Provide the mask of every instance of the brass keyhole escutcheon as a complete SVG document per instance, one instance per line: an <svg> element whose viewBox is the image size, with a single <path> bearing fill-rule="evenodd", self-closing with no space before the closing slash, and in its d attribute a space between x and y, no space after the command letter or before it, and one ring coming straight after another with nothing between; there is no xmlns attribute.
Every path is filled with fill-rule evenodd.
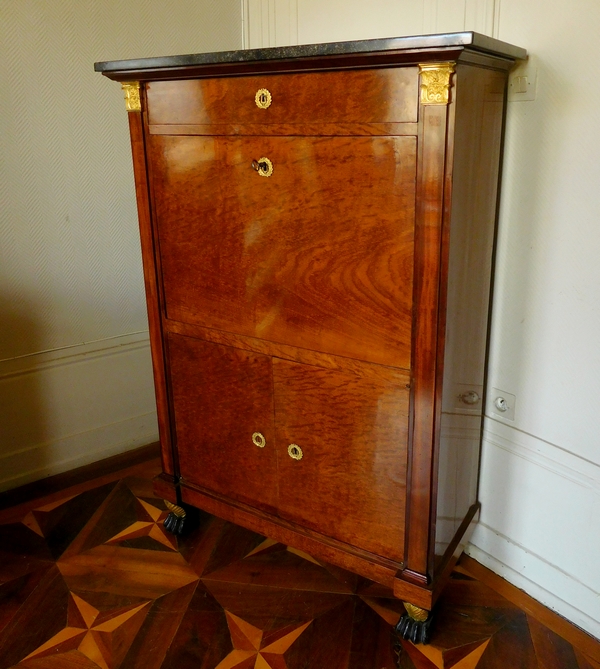
<svg viewBox="0 0 600 669"><path fill-rule="evenodd" d="M303 457L303 452L301 448L296 444L290 444L288 447L288 453L291 458L297 460L301 460Z"/></svg>
<svg viewBox="0 0 600 669"><path fill-rule="evenodd" d="M267 109L271 105L272 101L272 95L266 88L262 88L257 91L255 97L256 106L262 109Z"/></svg>
<svg viewBox="0 0 600 669"><path fill-rule="evenodd" d="M259 432L255 432L252 436L252 440L254 444L255 445L260 448L264 448L266 444L266 440L263 434Z"/></svg>
<svg viewBox="0 0 600 669"><path fill-rule="evenodd" d="M260 176L266 177L270 177L273 173L273 164L267 157L263 157L258 160L253 160L251 164L252 168L257 171Z"/></svg>

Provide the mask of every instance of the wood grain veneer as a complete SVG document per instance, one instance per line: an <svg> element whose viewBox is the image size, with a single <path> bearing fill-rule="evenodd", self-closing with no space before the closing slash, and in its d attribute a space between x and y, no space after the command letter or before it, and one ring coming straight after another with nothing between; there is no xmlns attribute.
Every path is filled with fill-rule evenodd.
<svg viewBox="0 0 600 669"><path fill-rule="evenodd" d="M305 348L408 369L410 365L416 142L413 137L341 137L329 138L152 136L151 146L157 226L160 243L166 314L170 319ZM250 164L266 155L275 165L272 177L260 177Z"/></svg>
<svg viewBox="0 0 600 669"><path fill-rule="evenodd" d="M291 77L284 75L249 76L231 79L217 78L152 82L146 87L149 105L149 123L156 124L284 123L363 123L416 122L418 110L418 67L408 67L346 72L343 76L333 72L301 73ZM266 110L255 105L255 95L259 89L268 89L273 100Z"/></svg>

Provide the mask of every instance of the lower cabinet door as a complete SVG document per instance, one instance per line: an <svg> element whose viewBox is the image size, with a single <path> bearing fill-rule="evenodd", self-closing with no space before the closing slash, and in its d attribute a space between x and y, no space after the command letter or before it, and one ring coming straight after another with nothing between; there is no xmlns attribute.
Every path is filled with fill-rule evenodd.
<svg viewBox="0 0 600 669"><path fill-rule="evenodd" d="M408 419L408 375L401 370L363 363L353 364L351 369L327 369L275 359L273 365L279 482L279 516L359 548L400 562L404 560Z"/></svg>
<svg viewBox="0 0 600 669"><path fill-rule="evenodd" d="M270 357L171 333L168 340L172 396L180 471L184 480L228 497L274 513L277 505L277 463L274 438L272 369Z"/></svg>

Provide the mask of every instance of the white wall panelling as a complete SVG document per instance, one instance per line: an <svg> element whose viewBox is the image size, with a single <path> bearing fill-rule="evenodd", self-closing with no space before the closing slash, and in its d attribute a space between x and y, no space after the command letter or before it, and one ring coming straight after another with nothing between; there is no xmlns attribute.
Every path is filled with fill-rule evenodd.
<svg viewBox="0 0 600 669"><path fill-rule="evenodd" d="M133 334L6 360L0 362L0 425L3 431L0 446L0 491L61 472L158 440L149 344L147 332Z"/></svg>
<svg viewBox="0 0 600 669"><path fill-rule="evenodd" d="M173 5L157 0L97 1L87 0L3 0L0 12L0 225L0 362L0 370L40 358L25 356L95 341L106 348L106 356L57 358L52 365L2 378L0 385L0 484L4 487L75 466L156 439L150 361L147 348L132 346L116 355L113 338L146 330L147 326L127 119L121 87L93 71L93 61L241 48L240 0L181 0Z"/></svg>
<svg viewBox="0 0 600 669"><path fill-rule="evenodd" d="M491 419L486 420L481 477L482 515L467 551L473 557L595 636L600 637L600 572L597 567L597 556L600 551L600 516L597 512L600 495L600 467L554 445Z"/></svg>
<svg viewBox="0 0 600 669"><path fill-rule="evenodd" d="M298 0L242 0L242 9L245 22L244 39L244 48L262 48L298 44Z"/></svg>
<svg viewBox="0 0 600 669"><path fill-rule="evenodd" d="M453 31L473 30L490 35L495 31L494 22L499 10L499 0L380 0L368 4L368 9L363 0L242 0L247 26L246 47L251 48L331 41Z"/></svg>

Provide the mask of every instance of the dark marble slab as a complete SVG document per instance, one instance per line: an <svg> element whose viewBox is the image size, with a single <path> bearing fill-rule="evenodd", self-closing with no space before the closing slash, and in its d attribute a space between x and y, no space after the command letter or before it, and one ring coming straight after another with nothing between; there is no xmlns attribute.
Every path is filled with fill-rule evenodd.
<svg viewBox="0 0 600 669"><path fill-rule="evenodd" d="M113 61L95 63L95 70L103 73L161 69L232 63L247 63L274 60L284 60L300 58L310 58L333 55L343 55L423 49L438 49L459 47L478 52L497 55L511 59L524 59L527 54L525 49L473 32L462 32L431 35L386 38L365 40L242 50Z"/></svg>

